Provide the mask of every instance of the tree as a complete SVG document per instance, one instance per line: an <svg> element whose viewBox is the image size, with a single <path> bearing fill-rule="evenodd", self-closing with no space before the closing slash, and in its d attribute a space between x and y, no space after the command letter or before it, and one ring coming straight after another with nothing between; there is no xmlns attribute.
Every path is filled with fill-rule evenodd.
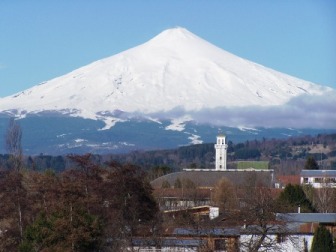
<svg viewBox="0 0 336 252"><path fill-rule="evenodd" d="M280 246L274 238L274 231L284 235L288 234L288 230L286 227L286 221L276 221L276 214L281 210L281 206L277 200L271 188L267 187L252 174L245 179L244 186L237 188L237 196L239 199L239 209L233 212L228 215L231 221L235 221L235 225L245 226L242 231L245 235L240 244L241 246L241 251L255 252L260 251L280 251Z"/></svg>
<svg viewBox="0 0 336 252"><path fill-rule="evenodd" d="M10 158L11 168L18 171L22 168L22 163L23 157L21 141L22 137L22 133L20 125L13 119L15 118L10 118L5 138L5 148L8 154L10 154Z"/></svg>
<svg viewBox="0 0 336 252"><path fill-rule="evenodd" d="M216 205L218 205L221 209L222 210L226 211L236 209L238 205L238 201L235 188L234 187L232 183L226 178L223 178L219 180L215 186L214 191L212 198Z"/></svg>
<svg viewBox="0 0 336 252"><path fill-rule="evenodd" d="M9 156L9 165L10 171L5 177L5 181L4 185L9 192L2 195L4 201L8 195L11 199L9 206L5 206L5 208L12 206L13 208L11 212L12 217L18 224L14 226L18 228L18 233L16 233L16 237L21 241L23 237L24 223L24 213L23 211L26 205L26 190L23 185L23 176L21 170L23 166L23 156L21 142L22 137L22 133L20 125L13 119L15 118L10 118L9 123L5 137L5 148ZM12 226L10 229L15 230ZM15 240L18 242L18 239Z"/></svg>
<svg viewBox="0 0 336 252"><path fill-rule="evenodd" d="M316 161L313 156L308 156L304 166L304 169L309 170L318 170L319 168L319 167Z"/></svg>
<svg viewBox="0 0 336 252"><path fill-rule="evenodd" d="M313 202L316 209L321 213L331 213L336 211L336 188L328 187L327 183L321 188L314 188L313 191Z"/></svg>
<svg viewBox="0 0 336 252"><path fill-rule="evenodd" d="M23 237L23 231L28 221L29 216L28 211L29 205L29 199L25 185L23 174L15 170L6 171L0 172L0 231L3 231L0 235L0 251L14 251L17 246L21 241Z"/></svg>
<svg viewBox="0 0 336 252"><path fill-rule="evenodd" d="M139 167L132 165L122 165L115 163L108 164L104 167L97 166L92 155L88 155L70 157L75 167L57 174L50 170L43 173L30 170L20 170L12 169L0 172L0 251L122 251L123 248L132 246L132 238L136 235L155 235L160 238L159 234L161 222L158 207L152 193L152 188L146 179L146 175Z"/></svg>
<svg viewBox="0 0 336 252"><path fill-rule="evenodd" d="M151 226L145 230L154 230L158 227L152 227L153 223L157 223L154 225L159 225L156 221L159 210L155 200L152 194L152 188L146 179L145 173L138 167L130 164L124 165L113 162L108 165L108 173L104 182L104 186L102 196L102 200L104 204L103 215L105 227L104 231L106 238L110 240L109 247L114 251L120 251L122 247L126 246L130 247L134 235L138 234L143 227ZM140 235L144 235L143 231Z"/></svg>
<svg viewBox="0 0 336 252"><path fill-rule="evenodd" d="M26 228L23 242L20 245L20 251L41 251L45 250L56 251L98 251L102 243L100 238L102 234L102 224L98 217L90 214L85 211L78 209L73 211L71 220L70 218L69 220L67 211L61 212L63 211L55 212L51 216L47 216L43 213L30 225Z"/></svg>
<svg viewBox="0 0 336 252"><path fill-rule="evenodd" d="M287 184L285 188L280 194L278 199L279 203L282 207L283 211L288 212L296 212L298 208L299 206L301 210L303 212L314 212L314 209L311 202L310 201L307 197L301 185L297 185Z"/></svg>
<svg viewBox="0 0 336 252"><path fill-rule="evenodd" d="M166 166L156 166L152 168L148 171L148 178L151 180L153 180L159 177L163 176L172 172L172 169L170 167Z"/></svg>
<svg viewBox="0 0 336 252"><path fill-rule="evenodd" d="M314 235L312 245L311 252L332 252L333 248L333 239L331 234L330 231L323 226L320 225L316 230L314 233Z"/></svg>

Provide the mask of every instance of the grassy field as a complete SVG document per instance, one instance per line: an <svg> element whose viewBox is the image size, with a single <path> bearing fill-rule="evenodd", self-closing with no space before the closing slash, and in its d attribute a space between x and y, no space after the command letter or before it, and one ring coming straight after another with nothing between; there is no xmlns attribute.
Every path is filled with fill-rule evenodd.
<svg viewBox="0 0 336 252"><path fill-rule="evenodd" d="M240 169L246 169L250 168L259 169L268 169L268 161L238 161L237 164L237 168Z"/></svg>

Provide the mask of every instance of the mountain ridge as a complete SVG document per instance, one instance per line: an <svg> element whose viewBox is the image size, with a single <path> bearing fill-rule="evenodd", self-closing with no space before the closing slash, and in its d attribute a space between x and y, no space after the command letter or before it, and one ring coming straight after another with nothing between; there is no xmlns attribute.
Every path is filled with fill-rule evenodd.
<svg viewBox="0 0 336 252"><path fill-rule="evenodd" d="M18 117L49 111L72 116L104 121L106 129L135 115L156 116L167 113L174 121L177 116L171 116L173 111L178 110L181 118L188 113L191 121L195 118L189 115L207 109L215 109L231 107L271 107L285 104L293 98L303 95L322 95L332 90L331 88L320 86L276 71L236 56L223 50L183 28L179 27L166 30L143 44L109 57L99 60L56 78L11 96L0 99L0 111Z"/></svg>

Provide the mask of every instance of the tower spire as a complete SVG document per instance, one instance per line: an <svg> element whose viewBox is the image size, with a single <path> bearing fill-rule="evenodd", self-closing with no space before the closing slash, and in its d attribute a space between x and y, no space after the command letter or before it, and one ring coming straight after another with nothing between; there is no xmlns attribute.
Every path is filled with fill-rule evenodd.
<svg viewBox="0 0 336 252"><path fill-rule="evenodd" d="M214 146L216 151L215 164L215 169L220 171L227 170L226 164L227 158L227 149L228 145L225 142L225 135L221 133L220 132L217 136L217 141L215 145Z"/></svg>

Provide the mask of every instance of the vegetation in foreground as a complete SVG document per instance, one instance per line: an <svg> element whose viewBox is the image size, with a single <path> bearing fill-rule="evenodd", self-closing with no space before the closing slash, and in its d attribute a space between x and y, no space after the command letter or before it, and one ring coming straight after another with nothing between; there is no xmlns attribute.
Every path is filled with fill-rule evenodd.
<svg viewBox="0 0 336 252"><path fill-rule="evenodd" d="M12 121L7 134L6 145L9 153L8 166L0 171L0 251L119 251L132 246L132 238L137 237L150 237L154 240L162 235L163 226L177 226L198 228L206 224L200 220L193 218L187 213L174 219L166 219L161 216L146 175L138 166L113 162L108 162L103 165L98 165L95 156L89 154L82 156L69 156L73 167L57 174L51 170L40 172L25 168L20 142L22 134L19 127ZM293 212L300 204L303 212L328 211L330 208L319 208L327 202L312 203L312 196L316 195L312 189L289 185L278 195L274 195L271 189L258 184L257 180L250 179L243 188L235 188L230 181L220 181L214 189L213 201L225 212L229 214L229 218L240 225L243 219L245 224L253 226L257 223L263 234L254 242L240 245L245 247L250 251L258 251L268 235L268 225L275 222L275 212ZM330 249L329 234L323 231L316 232L314 239L315 244L325 243ZM321 199L329 199L331 209L335 209L335 190L319 195ZM154 168L153 173L162 174L172 172L168 167ZM314 167L314 160L306 159L309 166ZM195 186L190 185L189 188L196 190Z"/></svg>
<svg viewBox="0 0 336 252"><path fill-rule="evenodd" d="M144 178L144 173L137 167L130 165L123 166L116 163L110 163L104 168L94 165L90 160L90 155L70 157L77 163L76 169L68 170L59 174L49 171L42 173L24 170L8 170L0 172L0 251L28 251L118 251L124 241L126 243L145 226L155 226L155 221L158 210L150 185Z"/></svg>

